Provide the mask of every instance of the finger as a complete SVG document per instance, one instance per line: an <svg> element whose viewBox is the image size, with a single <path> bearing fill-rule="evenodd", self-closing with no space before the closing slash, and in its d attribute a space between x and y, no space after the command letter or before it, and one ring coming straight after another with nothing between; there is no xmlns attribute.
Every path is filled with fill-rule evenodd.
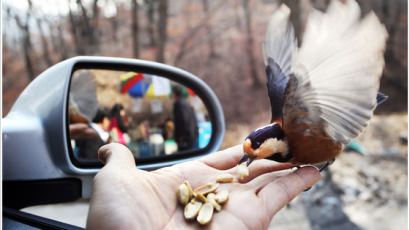
<svg viewBox="0 0 410 230"><path fill-rule="evenodd" d="M280 163L270 160L262 159L260 160L256 160L248 167L249 171L249 175L240 181L242 183L247 183L263 174L269 173L271 172L289 169L294 166L293 165L292 163ZM236 173L236 168L234 168L229 171L229 173L234 174Z"/></svg>
<svg viewBox="0 0 410 230"><path fill-rule="evenodd" d="M277 170L279 171L274 171L263 174L258 176L251 180L247 180L247 185L255 190L256 194L257 193L264 187L268 184L277 179L284 176L288 175L293 172L290 170L280 170L282 171ZM241 181L242 183L246 183L245 181ZM249 178L244 178L247 179Z"/></svg>
<svg viewBox="0 0 410 230"><path fill-rule="evenodd" d="M285 176L276 179L268 184L259 191L258 195L263 201L266 205L267 211L271 218L284 206L290 202L295 196L302 192L306 189L312 186L316 183L321 179L321 175L319 171L315 167L311 166L307 166L299 169Z"/></svg>
<svg viewBox="0 0 410 230"><path fill-rule="evenodd" d="M222 170L224 170L232 168L238 164L240 158L243 154L243 149L242 145L238 145L233 147L226 149L225 150L213 153L203 158L199 159L199 161L206 164L211 167Z"/></svg>
<svg viewBox="0 0 410 230"><path fill-rule="evenodd" d="M111 165L115 167L124 168L126 167L129 168L131 167L134 168L136 167L135 162L133 155L129 149L125 146L121 144L116 143L113 143L102 146L99 150L98 153L98 157L100 161L106 165Z"/></svg>

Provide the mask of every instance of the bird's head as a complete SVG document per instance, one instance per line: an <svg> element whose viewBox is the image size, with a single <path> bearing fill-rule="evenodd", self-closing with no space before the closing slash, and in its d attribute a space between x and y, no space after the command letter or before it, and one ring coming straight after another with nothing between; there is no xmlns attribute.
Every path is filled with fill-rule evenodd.
<svg viewBox="0 0 410 230"><path fill-rule="evenodd" d="M292 156L289 152L285 134L282 129L278 123L273 123L266 126L257 129L248 135L243 145L244 154L238 163L240 164L246 161L248 166L253 160L267 158L275 161L282 162L286 162L290 160Z"/></svg>

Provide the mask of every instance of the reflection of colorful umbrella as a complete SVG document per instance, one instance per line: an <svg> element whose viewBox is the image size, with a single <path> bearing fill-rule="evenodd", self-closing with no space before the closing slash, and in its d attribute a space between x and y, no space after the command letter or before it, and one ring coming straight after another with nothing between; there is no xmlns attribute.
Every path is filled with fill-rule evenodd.
<svg viewBox="0 0 410 230"><path fill-rule="evenodd" d="M189 96L194 96L195 94L193 90L189 88L182 85L181 84L182 91L182 95L185 99L186 98Z"/></svg>
<svg viewBox="0 0 410 230"><path fill-rule="evenodd" d="M126 74L125 74L120 77L121 82L120 89L121 93L125 93L129 91L135 84L141 81L144 77L142 73L138 73L130 72Z"/></svg>
<svg viewBox="0 0 410 230"><path fill-rule="evenodd" d="M171 91L171 87L169 79L160 77L152 76L152 82L150 86L146 92L146 97L151 98L168 97Z"/></svg>
<svg viewBox="0 0 410 230"><path fill-rule="evenodd" d="M129 95L133 97L144 97L150 86L150 82L146 79L142 79L133 86L128 92Z"/></svg>
<svg viewBox="0 0 410 230"><path fill-rule="evenodd" d="M186 87L186 89L188 93L190 96L194 96L195 94L195 92L191 89Z"/></svg>
<svg viewBox="0 0 410 230"><path fill-rule="evenodd" d="M120 92L124 93L128 92L129 95L133 97L146 97L150 98L167 97L171 91L169 79L164 78L140 73L128 72L130 73L125 74L120 77L121 81Z"/></svg>

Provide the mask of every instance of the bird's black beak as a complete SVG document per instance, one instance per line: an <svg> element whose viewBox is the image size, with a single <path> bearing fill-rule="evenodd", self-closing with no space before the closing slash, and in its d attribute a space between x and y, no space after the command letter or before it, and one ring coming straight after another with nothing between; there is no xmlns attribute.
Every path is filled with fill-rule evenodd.
<svg viewBox="0 0 410 230"><path fill-rule="evenodd" d="M241 158L238 163L238 165L246 161L246 166L249 166L256 158L256 156L253 156L248 154L244 154Z"/></svg>

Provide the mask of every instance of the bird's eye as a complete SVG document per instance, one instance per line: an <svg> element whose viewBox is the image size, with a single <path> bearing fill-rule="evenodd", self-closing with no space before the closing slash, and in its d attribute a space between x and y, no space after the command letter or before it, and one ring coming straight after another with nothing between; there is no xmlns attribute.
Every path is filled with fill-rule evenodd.
<svg viewBox="0 0 410 230"><path fill-rule="evenodd" d="M286 137L281 127L277 123L273 123L273 124L260 128L250 133L246 139L248 139L251 141L251 145L252 149L258 149L267 139L271 138L275 138L279 140L281 140Z"/></svg>

